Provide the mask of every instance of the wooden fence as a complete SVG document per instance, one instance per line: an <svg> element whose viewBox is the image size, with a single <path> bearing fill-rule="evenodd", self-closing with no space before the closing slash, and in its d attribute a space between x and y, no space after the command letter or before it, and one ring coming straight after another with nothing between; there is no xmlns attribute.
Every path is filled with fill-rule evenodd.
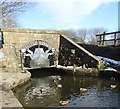
<svg viewBox="0 0 120 109"><path fill-rule="evenodd" d="M104 45L108 46L106 45L115 46L120 46L120 31L115 31L117 32L112 32L108 33L104 32L103 34L97 34L96 36L98 40L97 43L98 41L98 45ZM111 39L111 37L112 37L112 38Z"/></svg>

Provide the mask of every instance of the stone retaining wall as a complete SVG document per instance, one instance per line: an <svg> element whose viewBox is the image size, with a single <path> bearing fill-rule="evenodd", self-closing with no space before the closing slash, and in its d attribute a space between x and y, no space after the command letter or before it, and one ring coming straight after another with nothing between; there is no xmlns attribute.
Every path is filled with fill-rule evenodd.
<svg viewBox="0 0 120 109"><path fill-rule="evenodd" d="M69 39L64 36L65 37L60 37L60 42L59 57L59 65L66 66L74 66L74 65L78 66L82 66L84 65L88 68L96 68L98 67L100 63L99 64L99 59L95 58L97 57L95 56L80 46L74 42L73 41L69 41Z"/></svg>
<svg viewBox="0 0 120 109"><path fill-rule="evenodd" d="M93 54L97 56L100 56L110 58L115 60L120 61L120 46L117 47L105 46L92 45L88 44L78 44Z"/></svg>

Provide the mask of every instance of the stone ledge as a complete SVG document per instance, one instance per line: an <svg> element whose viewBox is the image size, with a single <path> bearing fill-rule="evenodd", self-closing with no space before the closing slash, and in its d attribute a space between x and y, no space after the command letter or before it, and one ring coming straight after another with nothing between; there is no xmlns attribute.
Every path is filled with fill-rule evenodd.
<svg viewBox="0 0 120 109"><path fill-rule="evenodd" d="M26 73L2 73L2 71L0 71L1 77L2 77L0 83L0 88L1 86L0 91L0 96L1 94L0 102L1 106L5 108L7 107L11 108L20 107L22 108L23 107L16 97L15 96L11 89L12 89L17 86L20 85L21 85L30 80L31 76L31 75L27 70Z"/></svg>
<svg viewBox="0 0 120 109"><path fill-rule="evenodd" d="M59 34L57 30L48 30L34 29L20 28L1 28L1 31L6 32L12 32L25 33L30 33L43 34Z"/></svg>
<svg viewBox="0 0 120 109"><path fill-rule="evenodd" d="M23 109L22 107L23 107L16 97L15 96L13 92L12 93L12 89L11 91L10 89L6 84L2 84L2 91L0 92L2 95L2 99L0 100L1 104L2 109L3 108L7 108L7 107L11 108L15 107L19 107Z"/></svg>
<svg viewBox="0 0 120 109"><path fill-rule="evenodd" d="M29 80L30 80L31 75L27 70L27 73L2 73L2 83L3 83L7 84L10 89L14 89L13 88L26 82Z"/></svg>

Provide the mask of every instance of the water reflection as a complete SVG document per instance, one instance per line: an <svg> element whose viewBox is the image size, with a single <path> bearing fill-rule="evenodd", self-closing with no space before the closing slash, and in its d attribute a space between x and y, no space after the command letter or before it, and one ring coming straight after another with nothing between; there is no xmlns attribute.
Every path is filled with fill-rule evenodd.
<svg viewBox="0 0 120 109"><path fill-rule="evenodd" d="M120 87L120 82L115 80L112 80L108 79L108 80L100 78L90 77L71 76L61 76L56 75L52 76L43 76L39 78L32 78L31 82L25 86L15 89L16 93L15 93L18 98L25 108L26 107L33 107L52 106L59 106L59 101L64 100L69 100L69 103L65 106L68 107L110 107L118 107L119 103ZM84 93L80 93L80 88L84 88L83 87L87 89L88 90ZM115 89L111 89L110 85L114 83L117 87Z"/></svg>

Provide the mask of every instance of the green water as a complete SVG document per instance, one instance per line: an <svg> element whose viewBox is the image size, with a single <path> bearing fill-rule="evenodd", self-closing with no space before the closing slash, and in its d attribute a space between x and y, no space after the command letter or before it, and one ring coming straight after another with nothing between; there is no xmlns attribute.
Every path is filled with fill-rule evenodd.
<svg viewBox="0 0 120 109"><path fill-rule="evenodd" d="M54 76L48 75L38 75L37 77L33 77L29 83L21 87L17 87L14 91L15 94L24 107L58 107L60 106L59 103L61 100L67 100L70 102L64 107L120 107L120 81L118 81L112 78L113 79L106 79L95 77L74 76L58 75L52 75ZM88 90L84 93L80 93L80 88L85 88ZM111 89L111 84L116 85L116 87L115 89Z"/></svg>

